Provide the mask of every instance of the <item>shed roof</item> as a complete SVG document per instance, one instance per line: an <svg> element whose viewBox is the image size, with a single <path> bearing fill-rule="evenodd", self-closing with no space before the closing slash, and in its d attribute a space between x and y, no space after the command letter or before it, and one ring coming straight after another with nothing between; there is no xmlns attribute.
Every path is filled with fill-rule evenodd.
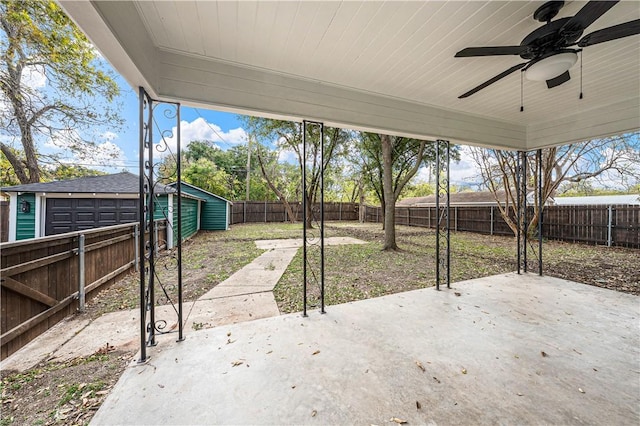
<svg viewBox="0 0 640 426"><path fill-rule="evenodd" d="M217 198L223 201L232 205L234 203L225 198L218 195L212 193L201 188L183 181L181 181L181 184L189 187L204 193L215 198ZM168 186L175 187L176 183L177 182L173 182L173 183L168 184Z"/></svg>
<svg viewBox="0 0 640 426"><path fill-rule="evenodd" d="M122 172L114 174L97 176L93 176L50 182L25 184L2 188L2 191L9 192L34 192L57 193L106 193L139 194L139 176L128 172ZM162 192L175 192L175 190L168 185L158 184L156 190Z"/></svg>

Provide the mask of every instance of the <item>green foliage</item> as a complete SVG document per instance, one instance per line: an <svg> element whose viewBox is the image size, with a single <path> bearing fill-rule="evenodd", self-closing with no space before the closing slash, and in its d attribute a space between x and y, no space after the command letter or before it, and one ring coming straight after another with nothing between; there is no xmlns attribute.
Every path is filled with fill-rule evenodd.
<svg viewBox="0 0 640 426"><path fill-rule="evenodd" d="M105 175L108 173L92 169L83 166L63 164L58 166L51 172L47 173L48 177L52 179L57 181L92 176L98 176Z"/></svg>
<svg viewBox="0 0 640 426"><path fill-rule="evenodd" d="M19 146L12 146L5 142L0 143L0 148L13 167L17 178L23 183L40 181L43 175L38 146L40 142L50 140L64 148L66 154L81 153L88 154L95 146L94 137L84 138L80 135L85 130L97 131L102 126L109 125L109 130L117 129L122 122L119 114L120 108L113 104L119 93L119 88L110 74L103 69L95 49L82 33L54 1L27 1L1 0L0 7L0 101L9 107L0 109L0 126L5 134L20 142ZM46 76L46 90L31 87L25 80L28 74Z"/></svg>
<svg viewBox="0 0 640 426"><path fill-rule="evenodd" d="M413 184L411 183L407 184L401 194L401 198L410 197L423 197L435 194L435 185L430 183L424 182L420 182Z"/></svg>
<svg viewBox="0 0 640 426"><path fill-rule="evenodd" d="M182 175L183 181L192 184L212 193L219 195L225 198L235 199L236 195L234 191L234 185L238 183L236 179L217 166L214 162L207 158L201 158L186 165L182 171Z"/></svg>
<svg viewBox="0 0 640 426"><path fill-rule="evenodd" d="M363 132L357 142L354 161L358 164L366 180L367 188L374 193L379 203L383 205L383 164L380 134ZM402 137L392 137L394 145L392 156L393 172L393 192L405 196L421 196L419 195L407 195L409 188L403 188L402 186L407 174L414 166L418 160L421 140ZM436 144L428 141L425 146L420 166L434 168L436 159ZM458 161L460 157L460 146L452 145L450 149L451 162ZM423 191L428 192L427 187L420 187ZM411 185L411 179L407 184Z"/></svg>

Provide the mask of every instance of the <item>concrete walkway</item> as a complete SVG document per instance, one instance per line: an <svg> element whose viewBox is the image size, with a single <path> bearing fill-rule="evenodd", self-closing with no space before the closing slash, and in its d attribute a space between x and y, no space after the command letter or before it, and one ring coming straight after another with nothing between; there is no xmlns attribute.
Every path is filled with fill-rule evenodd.
<svg viewBox="0 0 640 426"><path fill-rule="evenodd" d="M186 335L194 330L276 316L280 313L272 292L278 282L302 244L302 239L290 239L286 240L266 240L256 241L256 246L267 251L194 302L185 302L183 306L185 321L184 330ZM2 362L0 366L3 370L15 370L22 371L32 367L43 361L63 361L90 355L106 345L113 346L120 350L135 349L139 344L139 309L108 313L93 321L83 316L71 317L59 323ZM175 328L176 314L172 306L161 306L156 308L156 319L166 319L170 328ZM352 238L332 237L325 239L325 245L362 244L366 242ZM175 340L176 334L158 336L159 349Z"/></svg>

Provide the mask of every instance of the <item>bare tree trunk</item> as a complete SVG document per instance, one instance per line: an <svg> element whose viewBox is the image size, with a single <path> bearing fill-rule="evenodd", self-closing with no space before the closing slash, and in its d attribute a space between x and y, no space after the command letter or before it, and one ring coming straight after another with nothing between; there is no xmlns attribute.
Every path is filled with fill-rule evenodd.
<svg viewBox="0 0 640 426"><path fill-rule="evenodd" d="M261 171L262 175L267 183L270 189L275 193L278 198L284 205L288 215L290 223L295 223L296 219L290 204L283 193L274 185L267 173L265 169L263 160L261 155L259 151L257 151L256 154Z"/></svg>
<svg viewBox="0 0 640 426"><path fill-rule="evenodd" d="M384 227L385 233L383 250L398 250L395 235L395 196L393 187L392 166L392 158L393 144L390 136L386 135L381 135L381 142L383 162L383 182L384 204Z"/></svg>

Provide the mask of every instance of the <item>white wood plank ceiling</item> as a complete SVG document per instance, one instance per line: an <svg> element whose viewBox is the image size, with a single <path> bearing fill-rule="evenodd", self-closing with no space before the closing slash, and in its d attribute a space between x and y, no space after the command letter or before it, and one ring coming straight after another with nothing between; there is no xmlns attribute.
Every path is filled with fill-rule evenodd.
<svg viewBox="0 0 640 426"><path fill-rule="evenodd" d="M520 71L466 99L457 96L523 60L516 56L453 58L456 52L468 46L518 45L527 34L542 25L531 17L541 2L521 1L363 1L154 1L81 3L62 1L62 5L132 85L147 84L147 89L161 97L259 115L319 119L328 123L426 137L441 137L478 144L524 148L533 148L640 128L640 35L587 47L583 53L582 84L585 99L580 100L580 61L571 69L572 81L549 90L543 82L524 81L524 112L520 112ZM587 29L586 33L640 17L640 2L630 1L619 3ZM586 2L567 2L556 19L574 15ZM458 124L436 125L447 120L458 120Z"/></svg>

